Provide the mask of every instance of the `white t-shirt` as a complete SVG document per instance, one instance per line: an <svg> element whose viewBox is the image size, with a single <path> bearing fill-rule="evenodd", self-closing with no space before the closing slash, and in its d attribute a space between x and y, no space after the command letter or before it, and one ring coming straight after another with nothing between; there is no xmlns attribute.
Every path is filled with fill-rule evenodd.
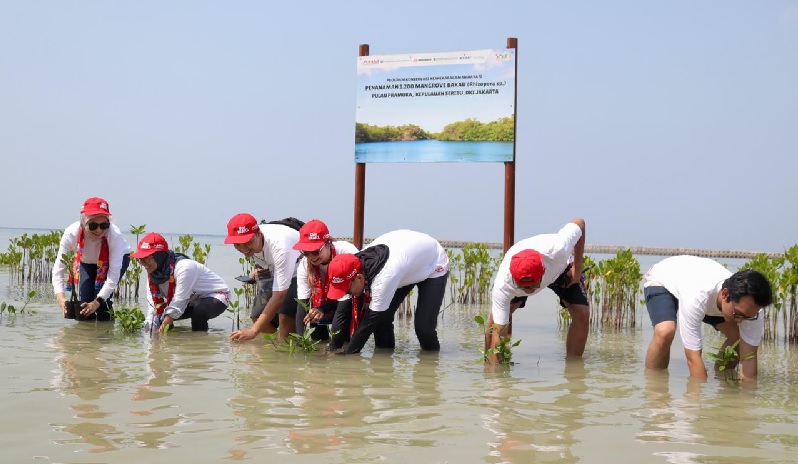
<svg viewBox="0 0 798 464"><path fill-rule="evenodd" d="M262 251L253 255L254 262L264 269L271 270L273 277L273 291L285 291L290 287L291 279L297 275L296 269L298 260L301 256L300 251L292 248L299 240L299 231L287 226L278 224L260 224L260 230L264 238L264 243Z"/></svg>
<svg viewBox="0 0 798 464"><path fill-rule="evenodd" d="M189 259L181 259L176 262L174 271L175 283L175 292L172 300L169 305L165 308L164 313L176 320L183 315L188 304L207 297L212 297L229 305L229 288L222 278L199 262ZM154 314L154 304L148 286L146 292L149 310L146 320L151 322ZM168 281L158 286L164 298L168 295Z"/></svg>
<svg viewBox="0 0 798 464"><path fill-rule="evenodd" d="M397 289L409 285L418 283L430 278L441 277L449 271L449 260L445 249L433 238L426 234L409 230L398 230L378 236L367 248L380 244L386 245L389 249L389 255L387 261L371 283L371 300L369 308L374 311L386 311Z"/></svg>
<svg viewBox="0 0 798 464"><path fill-rule="evenodd" d="M131 248L119 229L114 223L105 233L108 244L109 258L109 266L106 280L97 295L106 300L112 296L118 285L124 255L130 253ZM79 233L81 227L80 222L77 221L66 228L61 238L59 249L52 271L52 283L55 294L64 293L68 275L66 265L59 259L72 251L76 251ZM102 239L93 239L91 233L84 233L84 246L82 256L82 262L88 264L95 264L99 261ZM75 276L77 280L80 276Z"/></svg>
<svg viewBox="0 0 798 464"><path fill-rule="evenodd" d="M303 257L300 261L297 267L297 298L302 299L307 299L311 298L312 287L309 285L308 278L308 268L309 264L306 257ZM342 253L354 254L358 252L358 248L349 242L343 241L334 241L331 245L335 248L336 254L344 254ZM327 265L325 264L320 266L320 272L322 279L326 279Z"/></svg>
<svg viewBox="0 0 798 464"><path fill-rule="evenodd" d="M733 273L712 259L685 255L666 258L650 268L643 277L643 287L662 286L677 298L679 304L677 321L683 346L688 350L702 350L702 321L705 315L724 317L717 304L717 299L723 283ZM764 330L764 318L760 310L760 317L755 321L742 320L739 325L740 337L751 346L758 346L761 342Z"/></svg>
<svg viewBox="0 0 798 464"><path fill-rule="evenodd" d="M555 234L541 234L519 241L510 248L505 255L500 265L495 278L492 293L492 316L495 324L504 325L509 324L511 300L515 297L533 295L546 288L558 278L572 260L573 249L582 236L581 228L577 224L568 223ZM539 288L529 295L517 286L510 272L510 261L515 254L528 249L533 249L541 254L544 262L545 271Z"/></svg>

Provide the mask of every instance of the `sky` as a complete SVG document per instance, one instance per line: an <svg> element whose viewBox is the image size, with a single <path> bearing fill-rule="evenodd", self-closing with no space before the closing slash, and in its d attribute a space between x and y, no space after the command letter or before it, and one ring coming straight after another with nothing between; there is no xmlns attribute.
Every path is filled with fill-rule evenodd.
<svg viewBox="0 0 798 464"><path fill-rule="evenodd" d="M98 196L108 199L115 221L125 230L131 223L164 233L224 234L227 220L240 211L271 220L288 216L323 219L336 236L352 235L354 213L354 133L358 45L369 44L371 55L506 48L508 36L518 38L515 240L555 231L575 217L585 218L587 244L779 251L798 243L795 184L798 179L798 1L511 1L319 1L287 2L237 1L0 1L0 146L2 211L0 226L63 229L76 219L84 198ZM503 241L504 167L502 163L446 164L370 164L366 166L365 236L372 237L401 227L426 232L441 240Z"/></svg>

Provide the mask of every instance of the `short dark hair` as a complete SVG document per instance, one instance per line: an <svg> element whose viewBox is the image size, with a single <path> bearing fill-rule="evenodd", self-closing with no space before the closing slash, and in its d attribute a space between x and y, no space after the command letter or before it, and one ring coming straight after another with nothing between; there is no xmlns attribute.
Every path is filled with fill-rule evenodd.
<svg viewBox="0 0 798 464"><path fill-rule="evenodd" d="M751 269L746 269L735 273L723 282L722 288L728 289L729 292L727 301L737 302L746 295L750 295L759 307L764 307L772 305L773 295L771 284L765 276L761 272Z"/></svg>

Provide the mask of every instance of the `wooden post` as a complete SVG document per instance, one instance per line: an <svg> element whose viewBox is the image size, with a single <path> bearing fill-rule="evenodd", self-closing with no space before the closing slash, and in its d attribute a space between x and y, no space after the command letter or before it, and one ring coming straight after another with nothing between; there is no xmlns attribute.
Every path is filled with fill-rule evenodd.
<svg viewBox="0 0 798 464"><path fill-rule="evenodd" d="M358 249L362 249L364 236L364 222L365 200L365 187L366 163L356 163L355 170L355 194L354 217L353 243ZM361 44L359 47L359 56L369 56L369 44Z"/></svg>
<svg viewBox="0 0 798 464"><path fill-rule="evenodd" d="M503 251L506 252L514 244L514 228L515 196L515 175L517 114L517 61L518 57L517 48L517 38L509 37L507 40L507 49L514 49L516 58L514 76L515 88L514 95L514 121L513 158L511 162L505 162L504 208L504 224Z"/></svg>

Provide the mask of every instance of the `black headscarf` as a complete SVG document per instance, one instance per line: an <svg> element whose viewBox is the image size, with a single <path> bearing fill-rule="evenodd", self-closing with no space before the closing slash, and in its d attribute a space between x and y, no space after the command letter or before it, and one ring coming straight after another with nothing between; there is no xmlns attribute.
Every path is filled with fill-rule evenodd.
<svg viewBox="0 0 798 464"><path fill-rule="evenodd" d="M151 281L158 285L162 284L168 281L171 274L171 264L176 262L181 259L186 259L189 257L181 253L176 253L171 250L163 251L156 252L152 255L156 262L157 266L156 270L149 275Z"/></svg>

